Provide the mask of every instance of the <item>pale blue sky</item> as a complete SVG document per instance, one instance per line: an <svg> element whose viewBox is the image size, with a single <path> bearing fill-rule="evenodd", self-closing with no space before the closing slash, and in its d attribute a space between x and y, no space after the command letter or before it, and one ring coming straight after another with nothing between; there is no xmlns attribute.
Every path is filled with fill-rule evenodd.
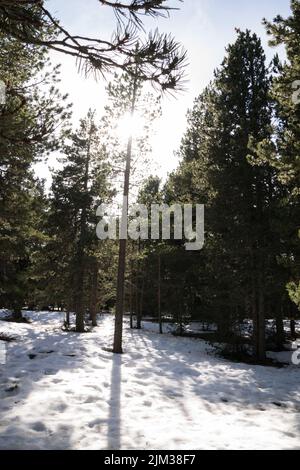
<svg viewBox="0 0 300 470"><path fill-rule="evenodd" d="M224 57L226 44L234 41L236 36L235 27L243 29L249 28L257 33L262 39L268 58L271 58L275 50L268 48L266 35L262 23L262 17L272 19L278 14L288 16L290 12L289 0L186 0L181 4L175 0L171 0L170 4L180 6L180 10L172 12L170 19L147 19L146 26L149 30L158 27L161 32L170 32L188 51L189 65L187 69L187 91L174 98L165 98L163 104L163 115L158 124L158 133L153 141L154 153L153 158L161 168L161 172L165 175L177 166L177 160L173 153L178 147L185 128L186 122L185 118L187 109L192 106L193 100L209 82L212 77L213 71L220 63ZM93 37L109 38L115 26L115 20L110 8L101 6L97 0L48 0L48 9L58 17L62 19L62 24L72 31ZM74 104L74 120L85 114L89 107L96 108L100 117L105 101L104 82L96 83L92 78L86 79L78 74L74 60L71 58L55 54L52 60L62 63L62 90L69 93L70 99ZM43 172L42 166L39 171Z"/></svg>

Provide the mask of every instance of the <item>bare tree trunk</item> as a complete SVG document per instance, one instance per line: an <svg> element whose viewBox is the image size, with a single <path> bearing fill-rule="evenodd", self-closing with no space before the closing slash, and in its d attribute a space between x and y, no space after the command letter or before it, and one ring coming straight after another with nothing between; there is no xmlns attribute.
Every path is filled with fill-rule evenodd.
<svg viewBox="0 0 300 470"><path fill-rule="evenodd" d="M70 313L69 309L67 309L66 314L66 318L65 323L68 328L70 325Z"/></svg>
<svg viewBox="0 0 300 470"><path fill-rule="evenodd" d="M282 309L283 309L282 303L277 307L276 312L276 343L278 350L282 350L284 345L285 336L284 332L283 317L283 313Z"/></svg>
<svg viewBox="0 0 300 470"><path fill-rule="evenodd" d="M163 334L162 320L161 311L161 256L159 253L158 258L158 311L159 329L159 333L162 334Z"/></svg>
<svg viewBox="0 0 300 470"><path fill-rule="evenodd" d="M77 258L77 262L75 278L75 292L74 296L75 300L76 326L76 332L83 333L85 330L85 315L83 302L84 288L85 267L84 254L84 248L86 228L87 218L87 213L86 208L83 208L81 216L80 225L80 233L78 245ZM86 182L86 188L87 186L87 180Z"/></svg>
<svg viewBox="0 0 300 470"><path fill-rule="evenodd" d="M23 319L21 306L19 305L15 305L12 312L12 317L13 321L17 321L16 322L24 320Z"/></svg>
<svg viewBox="0 0 300 470"><path fill-rule="evenodd" d="M132 284L133 280L132 273L132 262L131 264L130 277L129 294L129 299L130 317L130 328L133 329L133 299Z"/></svg>
<svg viewBox="0 0 300 470"><path fill-rule="evenodd" d="M253 337L254 353L257 360L261 361L265 361L266 357L265 327L264 297L262 281L261 273L258 277L257 283L253 280L252 306L253 318Z"/></svg>
<svg viewBox="0 0 300 470"><path fill-rule="evenodd" d="M122 339L123 321L124 299L124 290L125 272L126 250L126 240L120 240L119 247L118 277L117 282L117 300L116 305L115 324L114 341L113 352L120 354L122 353Z"/></svg>
<svg viewBox="0 0 300 470"><path fill-rule="evenodd" d="M137 269L135 279L135 314L136 322L139 315L139 282L138 267Z"/></svg>
<svg viewBox="0 0 300 470"><path fill-rule="evenodd" d="M90 312L90 319L92 322L92 326L95 327L97 326L97 317L98 289L98 264L96 260L94 262L92 275L91 290Z"/></svg>
<svg viewBox="0 0 300 470"><path fill-rule="evenodd" d="M138 312L137 317L137 329L141 329L142 327L142 321L143 305L144 287L145 279L143 275L142 282L140 297L140 303Z"/></svg>
<svg viewBox="0 0 300 470"><path fill-rule="evenodd" d="M259 332L258 319L258 312L257 299L256 282L254 272L252 275L252 282L251 303L252 319L253 323L253 353L256 358L258 354L258 352Z"/></svg>
<svg viewBox="0 0 300 470"><path fill-rule="evenodd" d="M119 253L118 267L117 290L114 339L113 353L122 354L123 315L124 313L124 295L126 260L127 230L128 203L131 163L133 138L131 134L128 139L127 150L126 167L124 177L123 205L122 218L120 230ZM135 110L137 87L137 79L135 76L133 84L133 88L131 112L132 117L134 114ZM126 234L124 233L126 228Z"/></svg>
<svg viewBox="0 0 300 470"><path fill-rule="evenodd" d="M78 245L77 258L78 267L77 268L75 278L75 302L76 324L76 332L83 333L85 330L85 317L83 297L84 293L85 263L85 244L87 225L87 206L85 205L82 209L80 220L80 229ZM93 129L92 125L89 131L89 136L87 144L85 164L84 181L83 183L84 187L83 189L86 194L88 189L89 177L91 154L91 141Z"/></svg>
<svg viewBox="0 0 300 470"><path fill-rule="evenodd" d="M290 329L291 333L291 337L294 341L296 338L296 324L295 319L292 318L290 321Z"/></svg>
<svg viewBox="0 0 300 470"><path fill-rule="evenodd" d="M84 275L83 264L81 260L80 262L80 266L78 267L77 280L75 287L75 302L76 324L76 332L81 333L85 331L84 311L83 300L83 289ZM81 258L84 255L80 255Z"/></svg>
<svg viewBox="0 0 300 470"><path fill-rule="evenodd" d="M265 328L265 322L264 299L264 294L262 278L262 274L259 275L258 298L258 332L259 336L257 346L258 347L257 352L257 358L261 361L266 361L266 351Z"/></svg>
<svg viewBox="0 0 300 470"><path fill-rule="evenodd" d="M264 290L262 272L262 266L260 266L260 270L257 276L256 264L253 257L252 272L252 295L251 297L253 325L253 347L254 355L256 359L263 362L266 358L266 351L265 328L265 317L264 294Z"/></svg>

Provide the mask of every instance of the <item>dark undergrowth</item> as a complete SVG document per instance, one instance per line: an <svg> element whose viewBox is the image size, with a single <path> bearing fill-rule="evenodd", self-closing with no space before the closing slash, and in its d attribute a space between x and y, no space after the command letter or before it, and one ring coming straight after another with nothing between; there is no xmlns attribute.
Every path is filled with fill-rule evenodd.
<svg viewBox="0 0 300 470"><path fill-rule="evenodd" d="M250 365L258 365L268 367L281 368L285 367L290 364L280 362L270 358L266 358L262 360L257 359L251 352L250 350L246 349L243 345L239 344L222 344L210 343L215 349L218 356L236 363L242 363Z"/></svg>
<svg viewBox="0 0 300 470"><path fill-rule="evenodd" d="M15 341L17 339L14 337L0 332L0 341L11 342Z"/></svg>
<svg viewBox="0 0 300 470"><path fill-rule="evenodd" d="M33 322L26 317L16 318L11 315L7 315L7 316L0 318L1 321L11 322L12 323L17 323L30 324Z"/></svg>

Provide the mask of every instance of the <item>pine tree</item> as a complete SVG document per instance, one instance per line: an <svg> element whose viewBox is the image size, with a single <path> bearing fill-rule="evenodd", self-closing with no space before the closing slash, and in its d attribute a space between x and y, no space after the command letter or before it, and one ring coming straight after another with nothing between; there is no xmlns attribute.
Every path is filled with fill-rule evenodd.
<svg viewBox="0 0 300 470"><path fill-rule="evenodd" d="M81 120L79 130L70 135L70 141L64 145L62 162L65 166L55 174L53 181L49 224L51 239L51 251L57 259L57 271L61 273L57 279L64 284L63 298L68 311L74 310L76 314L76 332L85 332L85 312L92 306L93 323L95 324L95 310L97 302L98 264L96 253L99 242L96 237L96 209L102 203L109 201L112 195L108 180L110 168L107 161L107 157L100 140L99 130L96 125L94 112L89 111L87 117ZM88 276L92 276L91 293L87 284Z"/></svg>
<svg viewBox="0 0 300 470"><path fill-rule="evenodd" d="M196 303L202 302L202 311L214 310L222 339L229 340L239 333L241 321L251 313L254 327L254 354L260 360L265 360L265 315L272 291L271 274L278 264L276 259L278 247L277 236L274 227L278 221L281 189L275 170L266 163L255 164L259 161L255 144L272 136L272 108L269 94L271 78L265 63L265 56L259 39L254 33L238 31L237 41L227 48L227 54L221 66L215 73L215 79L196 101L194 108L189 115L189 128L183 140L180 152L183 160L179 170L169 179L167 187L167 197L174 201L202 203L206 205L205 229L206 233L206 244L203 252L198 255L203 264L203 269L190 267L190 280L196 275L202 280L203 288L195 299Z"/></svg>
<svg viewBox="0 0 300 470"><path fill-rule="evenodd" d="M273 37L270 41L271 46L285 45L287 60L283 65L276 59L276 68L277 74L273 81L272 94L275 103L276 117L273 141L262 142L260 146L260 157L279 171L279 178L285 189L285 196L282 201L286 216L282 228L281 236L285 241L284 250L277 255L281 257L281 262L290 272L290 277L287 287L291 300L299 307L300 285L300 265L299 260L300 254L299 231L300 203L299 205L300 191L300 96L299 91L300 87L300 4L299 0L291 0L291 7L292 14L287 20L280 16L276 17L273 22L264 21L268 34Z"/></svg>
<svg viewBox="0 0 300 470"><path fill-rule="evenodd" d="M106 151L110 154L114 161L116 172L120 174L123 181L121 181L123 199L122 204L122 217L119 228L120 234L117 291L114 345L113 349L115 353L122 353L122 336L125 288L127 235L123 233L127 231L126 222L130 193L134 181L138 181L140 170L144 177L148 156L151 150L149 143L149 138L151 130L151 124L160 113L159 98L155 98L152 94L143 91L143 83L139 77L139 64L136 64L131 74L124 74L120 77L116 76L114 81L108 87L108 94L109 100L103 120L103 131L107 135ZM119 128L120 124L125 118L125 137Z"/></svg>
<svg viewBox="0 0 300 470"><path fill-rule="evenodd" d="M68 119L68 108L65 102L65 97L61 97L55 86L59 72L57 68L49 72L49 65L44 50L37 49L33 46L27 47L21 44L16 40L0 35L0 46L1 80L6 84L6 101L0 109L0 151L1 155L0 194L1 270L1 304L13 310L13 317L19 321L22 317L21 310L25 303L28 287L28 270L31 264L31 249L35 246L37 237L42 238L38 226L39 214L36 213L36 209L43 198L41 187L33 174L32 167L40 156L45 156L51 150L58 146L54 130ZM35 82L39 83L43 90L36 86Z"/></svg>
<svg viewBox="0 0 300 470"><path fill-rule="evenodd" d="M226 302L230 317L234 314L234 304L240 305L242 298L234 296L238 291L250 299L253 321L255 356L261 360L265 360L265 281L268 263L268 235L269 229L268 206L272 197L272 188L268 188L268 182L272 180L272 175L268 166L253 167L249 160L251 156L250 144L253 140L267 137L270 133L271 114L268 96L270 81L265 63L265 57L260 40L254 35L247 31L238 33L237 41L227 49L227 55L220 70L216 72L216 87L218 92L214 100L217 112L219 111L217 122L218 127L215 131L216 144L214 154L210 156L213 160L209 178L216 193L214 200L215 211L219 212L213 227L221 238L226 255L226 264L232 274L229 279L232 287L228 286Z"/></svg>
<svg viewBox="0 0 300 470"><path fill-rule="evenodd" d="M148 241L139 240L138 247L138 253L132 264L135 268L136 288L136 296L141 299L138 303L139 307L137 310L137 328L140 329L141 327L144 310L153 312L157 312L160 333L162 333L162 313L161 308L162 304L161 300L162 280L162 250L163 244L158 240L146 240ZM149 237L151 234L151 208L152 204L162 204L161 183L161 179L157 176L151 176L145 180L142 187L139 192L137 200L138 203L146 206L148 213L148 217Z"/></svg>

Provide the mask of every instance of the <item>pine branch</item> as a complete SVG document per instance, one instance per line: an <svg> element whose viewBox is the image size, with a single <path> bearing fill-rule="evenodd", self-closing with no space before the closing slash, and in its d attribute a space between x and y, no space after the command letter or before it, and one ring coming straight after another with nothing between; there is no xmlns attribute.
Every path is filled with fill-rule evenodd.
<svg viewBox="0 0 300 470"><path fill-rule="evenodd" d="M14 38L26 44L43 47L72 56L77 59L79 70L87 74L104 75L115 70L126 71L130 73L136 63L139 63L139 79L148 81L164 90L174 90L182 87L186 62L186 53L170 35L160 35L157 30L148 36L147 40L141 41L138 34L138 27L142 26L140 14L154 16L159 16L167 14L172 8L165 5L167 0L133 0L128 3L99 0L102 4L114 9L118 19L118 26L110 41L71 34L45 7L43 0L0 0L0 31L6 35Z"/></svg>

